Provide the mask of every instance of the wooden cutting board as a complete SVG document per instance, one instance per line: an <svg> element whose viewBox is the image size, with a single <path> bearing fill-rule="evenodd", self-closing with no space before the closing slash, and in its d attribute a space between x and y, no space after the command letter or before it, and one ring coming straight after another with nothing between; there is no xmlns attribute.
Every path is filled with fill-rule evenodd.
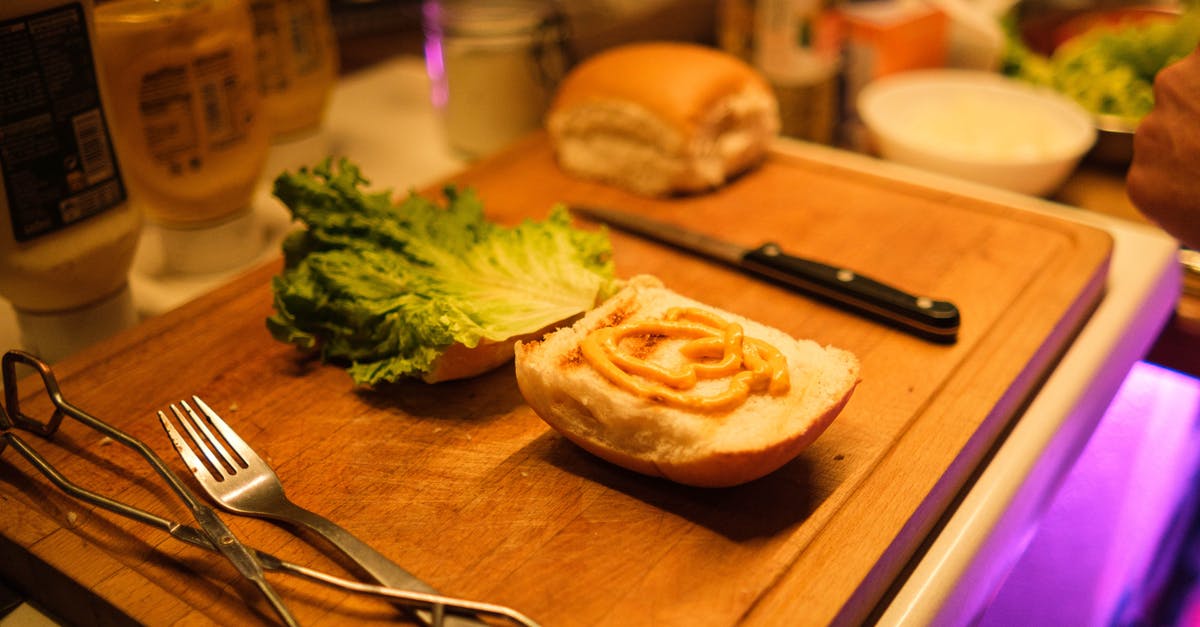
<svg viewBox="0 0 1200 627"><path fill-rule="evenodd" d="M1101 297L1111 246L1107 233L1002 204L880 176L867 159L842 163L800 146L777 150L763 166L713 194L653 201L562 175L543 136L537 136L452 178L477 190L493 218L505 223L544 216L555 202L583 202L645 213L749 245L772 239L793 252L848 266L914 292L956 301L963 315L962 335L954 346L929 343L708 262L615 232L612 237L619 275L650 272L687 295L859 355L863 381L833 426L796 460L764 479L729 489L697 489L636 475L592 457L547 428L523 402L509 366L472 380L433 385L410 382L356 390L343 370L311 361L269 337L262 322L272 312L269 282L280 266L271 262L182 307L56 365L62 391L74 404L144 440L184 474L153 412L194 393L202 396L272 463L295 500L340 522L444 593L512 606L545 625L789 625L857 622L869 617L995 440L1012 421ZM91 623L128 618L145 624L271 622L270 611L221 559L155 531L74 501L54 489L11 450L0 455L0 573L70 620ZM124 501L183 522L188 514L133 453L68 419L52 443L28 436L67 476ZM395 619L390 606L272 575L302 622L312 624ZM354 572L317 540L253 518L224 517L244 541L292 561L342 574ZM27 378L19 390L28 412L49 415L41 389Z"/></svg>

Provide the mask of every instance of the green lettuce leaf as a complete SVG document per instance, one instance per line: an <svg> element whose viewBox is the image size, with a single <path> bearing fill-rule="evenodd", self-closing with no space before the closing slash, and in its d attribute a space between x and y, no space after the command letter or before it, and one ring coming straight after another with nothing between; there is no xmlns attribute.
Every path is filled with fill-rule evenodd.
<svg viewBox="0 0 1200 627"><path fill-rule="evenodd" d="M446 206L415 194L394 205L390 192L368 193L361 189L369 183L354 164L342 159L335 169L330 159L312 168L278 176L273 192L306 228L291 233L283 243L285 270L273 280L275 312L266 322L275 339L319 352L322 360L346 365L355 383L369 385L428 374L437 358L452 344L475 347L483 340L501 341L531 333L593 308L616 289L608 233L573 229L565 207L554 206L545 222L529 220L510 229L486 220L482 203L471 190L445 188Z"/></svg>

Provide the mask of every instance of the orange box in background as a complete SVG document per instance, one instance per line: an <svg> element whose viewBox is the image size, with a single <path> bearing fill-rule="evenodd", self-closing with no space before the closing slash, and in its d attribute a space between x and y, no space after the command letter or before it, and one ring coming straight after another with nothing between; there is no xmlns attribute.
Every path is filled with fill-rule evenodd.
<svg viewBox="0 0 1200 627"><path fill-rule="evenodd" d="M943 12L927 3L914 0L874 0L865 2L846 3L836 8L841 24L847 68L851 65L867 79L879 77L905 70L940 67L945 65L947 53L948 18Z"/></svg>
<svg viewBox="0 0 1200 627"><path fill-rule="evenodd" d="M867 82L883 76L909 70L944 67L947 60L949 19L942 11L922 0L870 0L863 2L850 2L839 5L835 11L842 43L842 142L851 148L860 149L865 145L858 120L855 103L858 93Z"/></svg>

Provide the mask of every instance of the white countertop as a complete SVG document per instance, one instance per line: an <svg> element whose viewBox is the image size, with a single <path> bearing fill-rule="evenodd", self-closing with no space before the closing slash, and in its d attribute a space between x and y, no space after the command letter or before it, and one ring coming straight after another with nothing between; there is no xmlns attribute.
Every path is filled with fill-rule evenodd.
<svg viewBox="0 0 1200 627"><path fill-rule="evenodd" d="M976 616L1019 556L1047 504L1084 447L1133 364L1144 355L1173 308L1180 284L1175 242L1156 229L1036 199L872 160L872 170L883 175L920 181L1102 228L1112 234L1115 244L1106 294L1097 310L956 507L882 615L882 624L961 624ZM446 147L438 118L428 100L428 85L420 59L402 57L344 79L335 93L322 135L300 150L280 149L268 171L272 179L283 160L301 152L312 155L348 154L370 175L372 188L401 192L433 182L462 168L465 162ZM193 298L227 279L229 273L212 276L163 276L154 270L153 250L142 250L130 284L137 307L143 316L155 315ZM288 219L282 208L268 193L266 177L254 207L264 233L263 257L274 255ZM18 346L12 309L0 306L0 346ZM863 163L864 156L822 148L830 160Z"/></svg>

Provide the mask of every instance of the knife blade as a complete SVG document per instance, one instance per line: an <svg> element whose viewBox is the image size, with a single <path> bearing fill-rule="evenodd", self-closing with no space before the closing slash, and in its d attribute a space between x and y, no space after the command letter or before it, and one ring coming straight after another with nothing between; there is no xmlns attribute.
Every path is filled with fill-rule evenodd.
<svg viewBox="0 0 1200 627"><path fill-rule="evenodd" d="M925 339L940 343L955 343L960 325L960 313L952 302L912 294L846 268L788 254L777 244L768 242L755 247L746 247L672 224L628 212L590 206L573 205L569 212L602 224L726 264L828 302L848 308L857 313Z"/></svg>

